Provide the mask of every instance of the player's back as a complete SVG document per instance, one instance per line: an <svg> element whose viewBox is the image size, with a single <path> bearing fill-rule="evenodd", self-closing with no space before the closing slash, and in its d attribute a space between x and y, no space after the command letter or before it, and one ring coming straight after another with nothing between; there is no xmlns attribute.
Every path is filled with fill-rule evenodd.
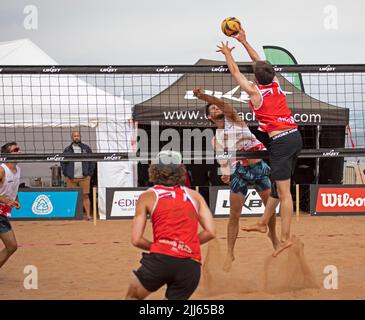
<svg viewBox="0 0 365 320"><path fill-rule="evenodd" d="M268 85L257 85L259 91L262 97L262 105L258 108L254 108L252 102L250 102L250 107L255 113L256 117L259 122L259 130L266 132L270 132L280 130L295 128L297 127L291 112L287 104L285 92L281 88L278 82L274 81Z"/></svg>
<svg viewBox="0 0 365 320"><path fill-rule="evenodd" d="M200 250L200 245L198 237L198 210L196 202L188 192L185 187L177 186L172 187L160 186L155 186L150 189L154 191L156 196L156 201L151 213L151 219L153 227L153 234L154 240L151 246L150 252L159 253L182 258L191 258L201 261Z"/></svg>

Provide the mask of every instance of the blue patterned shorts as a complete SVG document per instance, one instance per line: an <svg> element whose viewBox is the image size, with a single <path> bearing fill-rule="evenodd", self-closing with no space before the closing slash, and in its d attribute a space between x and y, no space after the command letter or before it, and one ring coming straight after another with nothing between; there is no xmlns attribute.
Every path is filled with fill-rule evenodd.
<svg viewBox="0 0 365 320"><path fill-rule="evenodd" d="M8 219L8 218L1 215L0 216L0 233L4 233L8 232L12 230L12 228Z"/></svg>
<svg viewBox="0 0 365 320"><path fill-rule="evenodd" d="M262 160L255 164L248 166L243 166L238 163L237 162L235 170L231 177L230 188L231 192L236 193L240 193L246 196L248 191L248 186L252 186L259 192L266 190L271 188L271 182L269 178L270 172L270 167Z"/></svg>

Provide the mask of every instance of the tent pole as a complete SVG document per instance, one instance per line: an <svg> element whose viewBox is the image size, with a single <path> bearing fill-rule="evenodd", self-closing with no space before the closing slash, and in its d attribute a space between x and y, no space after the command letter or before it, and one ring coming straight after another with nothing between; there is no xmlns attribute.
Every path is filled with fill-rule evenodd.
<svg viewBox="0 0 365 320"><path fill-rule="evenodd" d="M296 221L299 222L299 215L300 211L299 200L300 197L299 188L300 187L299 184L296 184Z"/></svg>
<svg viewBox="0 0 365 320"><path fill-rule="evenodd" d="M96 226L97 216L97 203L96 196L97 196L96 189L97 191L96 186L93 186L93 218L94 226Z"/></svg>
<svg viewBox="0 0 365 320"><path fill-rule="evenodd" d="M319 140L320 136L321 126L319 125L317 125L316 136L316 149L318 150L320 148L320 144ZM316 162L315 175L315 184L318 184L319 180L319 158L316 158Z"/></svg>

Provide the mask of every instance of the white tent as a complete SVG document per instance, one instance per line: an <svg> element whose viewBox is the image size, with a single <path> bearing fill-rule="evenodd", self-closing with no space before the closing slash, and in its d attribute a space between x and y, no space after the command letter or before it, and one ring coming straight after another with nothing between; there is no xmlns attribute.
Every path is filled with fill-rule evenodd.
<svg viewBox="0 0 365 320"><path fill-rule="evenodd" d="M135 131L131 121L133 104L121 97L113 95L90 84L75 76L69 75L65 76L57 75L31 75L27 74L11 75L0 75L0 127L11 128L43 128L47 127L56 128L89 127L95 128L97 152L116 152L131 151L131 142ZM99 212L101 219L105 218L106 205L105 200L105 187L131 187L136 186L136 165L131 162L98 162L98 190ZM15 41L0 43L0 65L58 65L55 61L29 40L25 39Z"/></svg>

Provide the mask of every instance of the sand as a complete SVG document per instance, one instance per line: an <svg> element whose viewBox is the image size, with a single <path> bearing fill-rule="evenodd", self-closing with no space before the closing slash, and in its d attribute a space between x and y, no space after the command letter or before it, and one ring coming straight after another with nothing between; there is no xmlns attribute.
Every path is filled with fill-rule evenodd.
<svg viewBox="0 0 365 320"><path fill-rule="evenodd" d="M201 248L204 259L203 275L199 286L191 299L365 299L365 217L312 217L302 214L298 220L293 219L292 233L296 235L294 245L276 258L271 257L272 248L267 237L262 234L240 232L235 251L236 259L230 272L226 273L221 268L224 260L226 241L225 234L227 218L216 219L218 233L216 240ZM24 221L12 222L20 248L0 270L0 299L123 299L131 276L131 270L138 267L141 252L130 245L131 220L120 220L116 221L98 221L96 226L86 221ZM29 275L24 273L24 268L28 265L34 265L38 271L38 289L24 289L24 279ZM329 265L336 266L338 274L338 289L324 289L324 282L328 274L324 274L324 270ZM147 299L162 299L164 295L164 287L150 295ZM252 224L257 218L241 218L241 226ZM147 234L151 236L151 227L148 223Z"/></svg>

